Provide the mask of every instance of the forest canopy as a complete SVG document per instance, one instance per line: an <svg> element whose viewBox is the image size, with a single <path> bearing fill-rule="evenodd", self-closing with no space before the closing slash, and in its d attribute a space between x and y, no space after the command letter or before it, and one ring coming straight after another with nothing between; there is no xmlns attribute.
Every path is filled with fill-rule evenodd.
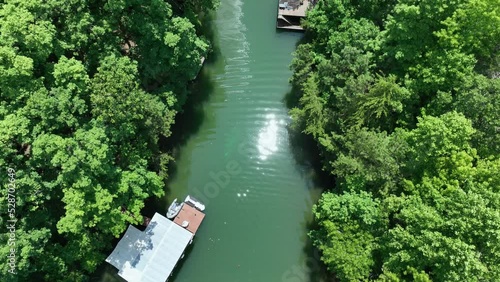
<svg viewBox="0 0 500 282"><path fill-rule="evenodd" d="M147 1L125 0L116 1L0 0L0 150L1 184L15 178L15 247L6 243L12 234L2 228L0 256L6 258L14 247L16 251L15 275L9 275L10 267L4 259L0 265L1 281L84 281L104 260L113 239L120 236L129 223L142 224L141 212L145 199L164 195L164 181L167 176L166 166L172 157L160 149L159 138L168 138L175 115L182 107L188 93L187 85L199 72L201 59L209 50L209 43L200 30L200 15L216 7L216 0L204 0L201 5L192 1L160 0ZM0 224L5 227L12 217L4 206L12 196L3 188L0 194L2 205Z"/></svg>
<svg viewBox="0 0 500 282"><path fill-rule="evenodd" d="M294 128L314 138L320 149L324 170L335 178L335 183L313 208L316 226L310 234L314 244L322 253L322 259L332 274L340 281L500 281L500 73L500 6L497 0L469 0L447 1L425 0L380 0L376 1L320 0L308 14L304 24L307 28L306 39L295 52L292 66L296 105L290 112L294 120Z"/></svg>

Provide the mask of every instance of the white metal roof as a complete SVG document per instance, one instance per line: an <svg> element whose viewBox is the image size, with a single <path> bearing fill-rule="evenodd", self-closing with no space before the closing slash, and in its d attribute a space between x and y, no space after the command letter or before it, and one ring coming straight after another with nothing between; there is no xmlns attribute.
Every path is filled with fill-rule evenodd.
<svg viewBox="0 0 500 282"><path fill-rule="evenodd" d="M129 226L125 234L106 261L116 267L119 275L129 282L163 282L167 280L184 251L184 250L193 237L192 233L159 214L155 213L144 233L132 226Z"/></svg>

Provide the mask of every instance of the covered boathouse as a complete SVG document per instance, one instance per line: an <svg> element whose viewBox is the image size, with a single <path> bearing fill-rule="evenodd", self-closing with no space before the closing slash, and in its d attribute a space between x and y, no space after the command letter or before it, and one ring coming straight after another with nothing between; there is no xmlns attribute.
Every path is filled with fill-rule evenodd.
<svg viewBox="0 0 500 282"><path fill-rule="evenodd" d="M173 221L170 220L158 213L155 213L145 230L141 231L133 226L129 226L126 232L113 251L107 258L106 261L118 269L118 275L130 282L165 282L171 274L179 260L182 259L186 247L192 242L193 238L205 215L204 213L189 205L184 205Z"/></svg>

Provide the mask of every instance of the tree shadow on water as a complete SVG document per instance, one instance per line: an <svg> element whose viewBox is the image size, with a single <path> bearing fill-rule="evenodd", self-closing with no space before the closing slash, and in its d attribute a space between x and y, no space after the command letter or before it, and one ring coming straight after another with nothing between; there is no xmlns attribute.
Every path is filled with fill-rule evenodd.
<svg viewBox="0 0 500 282"><path fill-rule="evenodd" d="M310 282L336 282L337 280L333 274L329 273L325 264L321 260L321 255L319 250L313 245L312 240L308 237L306 243L303 250L307 257L306 262L306 266L308 269L308 278ZM314 223L309 223L307 229L309 231L315 229Z"/></svg>
<svg viewBox="0 0 500 282"><path fill-rule="evenodd" d="M311 191L316 190L317 194L311 198L306 199L306 204L311 210L304 212L303 227L308 233L316 227L311 214L312 206L315 202L319 193L334 186L335 180L333 176L323 171L320 153L316 142L312 137L288 128L291 151L295 160L297 170L306 180L307 189ZM307 234L303 250L305 261L301 267L295 267L289 270L287 274L283 278L283 282L330 282L334 281L331 274L328 273L326 267L323 263L318 249L313 245L311 240Z"/></svg>
<svg viewBox="0 0 500 282"><path fill-rule="evenodd" d="M335 177L332 175L322 170L323 166L319 149L316 141L309 135L299 132L288 126L288 135L292 154L293 154L297 169L303 177L310 179L309 188L321 188L325 190L331 189L335 184Z"/></svg>
<svg viewBox="0 0 500 282"><path fill-rule="evenodd" d="M183 108L182 112L177 113L174 123L171 128L172 135L168 137L160 137L159 144L161 152L167 152L176 160L181 157L181 148L186 145L188 140L198 132L205 119L205 112L204 107L210 96L213 91L214 87L210 72L206 70L209 63L205 62L205 65L200 72L198 76L189 89L190 93ZM160 198L153 197L146 200L145 206L142 212L148 216L156 211L165 212L165 204L168 198L169 189L167 189L165 195ZM175 161L171 161L168 165L168 177L165 181L165 184L168 188L168 183L177 174L177 166Z"/></svg>
<svg viewBox="0 0 500 282"><path fill-rule="evenodd" d="M301 96L301 89L299 89L299 87L293 84L289 92L286 93L283 99L283 101L288 109L291 109L299 105L299 101Z"/></svg>
<svg viewBox="0 0 500 282"><path fill-rule="evenodd" d="M280 282L336 282L334 275L328 272L326 267L321 260L321 255L318 249L313 244L309 236L305 234L302 239L304 243L302 251L304 252L299 263L288 268L281 277ZM306 212L301 225L308 233L315 228L314 224L310 220L310 214Z"/></svg>
<svg viewBox="0 0 500 282"><path fill-rule="evenodd" d="M216 16L216 12L212 11L204 16L202 20L202 24L200 29L200 33L206 38L208 39L211 44L209 53L207 57L205 62L211 65L218 61L221 55L220 46L219 48L218 41L216 35L216 29L215 24Z"/></svg>
<svg viewBox="0 0 500 282"><path fill-rule="evenodd" d="M100 265L95 272L91 274L88 281L93 282L126 282L126 280L119 276L115 267L106 262L105 262L101 264Z"/></svg>
<svg viewBox="0 0 500 282"><path fill-rule="evenodd" d="M179 159L179 154L178 149L187 143L190 138L198 132L204 120L205 116L204 107L214 89L213 73L210 71L219 60L221 55L216 36L216 31L213 22L215 19L215 11L204 15L201 20L201 25L197 33L207 39L211 44L210 49L205 58L204 64L195 80L192 81L188 88L188 96L182 108L181 112L177 113L174 123L171 128L172 135L167 138L163 137L160 140L161 150L165 152L170 151L175 159Z"/></svg>
<svg viewBox="0 0 500 282"><path fill-rule="evenodd" d="M198 132L205 118L204 106L213 92L214 88L214 83L212 78L213 74L210 70L217 61L220 56L220 49L217 43L213 22L215 18L214 11L203 16L201 20L202 24L197 33L207 39L211 44L210 49L205 59L203 66L195 79L189 84L188 89L189 93L181 111L175 116L175 122L171 127L172 135L167 138L161 137L159 143L163 152L174 151L173 157L177 159L178 155L175 154L178 148L186 144L189 139Z"/></svg>
<svg viewBox="0 0 500 282"><path fill-rule="evenodd" d="M205 119L206 112L204 108L214 90L213 71L214 66L219 62L221 54L216 37L216 32L213 22L215 19L215 11L204 15L201 20L201 25L197 26L197 34L207 39L211 44L210 49L206 55L204 63L197 76L188 86L188 93L187 98L180 112L176 114L174 121L170 129L172 133L168 138L163 136L160 137L159 142L160 152L166 152L176 160L181 159L181 148L187 144L188 140L198 133ZM145 206L142 212L147 216L152 216L156 211L165 212L165 204L169 198L170 189L166 189L165 195L160 198L152 197L146 200ZM175 161L171 161L168 165L168 177L165 181L165 186L168 187L168 185L177 174L177 166Z"/></svg>
<svg viewBox="0 0 500 282"><path fill-rule="evenodd" d="M296 169L306 180L308 190L316 190L318 193L331 189L335 186L335 177L322 169L323 165L320 150L317 143L312 136L299 132L288 126L288 133L290 148L295 161ZM303 250L305 258L305 268L299 271L298 269L294 270L300 275L295 275L291 273L292 277L297 277L297 280L284 279L282 282L302 281L307 282L332 282L336 281L333 274L329 273L321 260L321 256L319 251L312 243L311 239L307 235ZM304 212L303 228L309 232L317 228L316 223L312 220L311 211ZM314 196L313 199L307 201L306 205L311 208L317 199Z"/></svg>
<svg viewBox="0 0 500 282"><path fill-rule="evenodd" d="M296 85L292 84L292 86L289 92L284 95L283 101L288 109L291 109L299 105L299 100L301 96L301 88ZM313 38L309 32L305 31L303 36L297 41L295 45L295 49L297 49L300 45L305 44L311 42ZM280 32L288 32L290 31L277 30ZM291 63L290 66L291 68Z"/></svg>
<svg viewBox="0 0 500 282"><path fill-rule="evenodd" d="M214 88L213 82L211 78L211 74L204 69L208 66L205 66L199 74L196 80L190 87L190 93L183 108L182 112L177 113L174 123L171 128L172 135L167 138L162 138L160 141L162 151L173 150L186 144L189 139L198 132L204 120L205 116L204 105L208 100ZM174 154L174 158L179 157Z"/></svg>

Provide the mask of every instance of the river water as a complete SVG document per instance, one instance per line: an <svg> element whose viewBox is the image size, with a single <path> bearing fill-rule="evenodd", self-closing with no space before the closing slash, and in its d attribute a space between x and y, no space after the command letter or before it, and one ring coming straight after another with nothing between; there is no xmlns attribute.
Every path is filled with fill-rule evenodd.
<svg viewBox="0 0 500 282"><path fill-rule="evenodd" d="M194 243L174 277L174 282L235 282L239 281L274 282L298 282L319 281L314 272L318 271L317 257L308 251L306 232L311 218L311 207L318 198L321 190L313 184L314 169L296 159L301 150L300 145L293 146L287 126L290 121L283 98L290 90L288 80L291 75L289 67L294 49L303 34L294 32L282 32L275 29L277 2L273 0L221 0L221 5L213 22L216 50L214 60L206 64L200 78L199 90L209 96L200 106L198 114L188 112L180 116L181 124L176 128L195 122L196 132L185 141L176 157L176 170L167 189L169 201L190 194L206 203L206 217L196 236Z"/></svg>
<svg viewBox="0 0 500 282"><path fill-rule="evenodd" d="M222 0L212 24L214 35L215 51L205 65L200 75L192 97L185 112L179 115L173 129L174 137L180 140L175 153L176 160L168 185L166 198L160 205L162 214L174 198L182 199L189 193L206 204L206 217L186 255L169 281L184 282L312 282L322 281L318 259L307 240L308 226L311 220L311 208L319 197L321 190L315 182L315 171L304 156L306 152L302 143L294 141L287 127L290 121L284 99L290 88L288 80L291 75L289 68L296 45L303 33L277 31L275 27L277 0ZM108 266L104 281L113 281L117 271Z"/></svg>

